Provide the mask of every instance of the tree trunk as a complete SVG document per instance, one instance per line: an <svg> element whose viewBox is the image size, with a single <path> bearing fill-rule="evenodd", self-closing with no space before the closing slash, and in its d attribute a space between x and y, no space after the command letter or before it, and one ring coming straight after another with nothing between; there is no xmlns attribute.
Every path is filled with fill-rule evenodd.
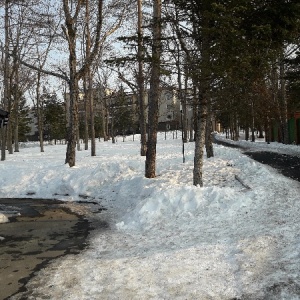
<svg viewBox="0 0 300 300"><path fill-rule="evenodd" d="M195 133L195 153L194 160L193 181L193 185L203 187L203 159L205 140L206 125L207 111L207 101L205 91L199 94L199 104L197 118L197 129Z"/></svg>
<svg viewBox="0 0 300 300"><path fill-rule="evenodd" d="M193 119L193 126L194 136L193 141L196 141L196 136L197 128L198 124L197 123L198 110L197 106L198 108L197 89L196 84L193 80Z"/></svg>
<svg viewBox="0 0 300 300"><path fill-rule="evenodd" d="M234 141L238 141L239 139L239 128L238 123L237 114L235 111L234 116L234 120L233 118L234 122Z"/></svg>
<svg viewBox="0 0 300 300"><path fill-rule="evenodd" d="M102 123L102 130L104 141L108 141L108 129L107 131L108 126L107 121L108 117L107 114L106 101L103 96L103 98L101 100L101 107Z"/></svg>
<svg viewBox="0 0 300 300"><path fill-rule="evenodd" d="M189 128L190 132L189 137L189 142L193 142L194 141L193 126L194 122L193 117L190 122L190 127Z"/></svg>
<svg viewBox="0 0 300 300"><path fill-rule="evenodd" d="M142 9L142 0L137 0L138 6L138 55L137 53L138 59L138 91L139 113L139 119L141 139L141 156L146 156L147 150L147 139L146 118L145 114L144 83L144 74L143 65L144 61L143 38L143 31L142 22L143 18Z"/></svg>
<svg viewBox="0 0 300 300"><path fill-rule="evenodd" d="M215 157L214 156L213 146L212 135L212 116L210 100L207 101L209 101L208 106L207 114L206 127L206 131L205 142L207 158Z"/></svg>
<svg viewBox="0 0 300 300"><path fill-rule="evenodd" d="M158 107L160 90L159 92L160 84L160 76L161 42L161 0L155 0L153 6L153 34L152 57L152 69L150 82L149 105L149 113L148 117L149 131L145 168L145 178L156 178L156 152L157 136L158 114Z"/></svg>
<svg viewBox="0 0 300 300"><path fill-rule="evenodd" d="M205 140L206 126L207 120L208 104L208 100L210 85L210 55L209 51L210 45L210 40L209 33L206 31L209 27L209 19L205 12L206 12L205 7L210 5L208 0L203 4L203 16L202 25L206 30L202 30L201 35L201 41L197 41L200 43L199 48L201 52L201 61L199 78L200 80L198 85L199 91L198 103L197 112L198 112L197 119L197 128L195 133L196 137L195 146L194 166L193 175L193 185L203 187L203 159Z"/></svg>
<svg viewBox="0 0 300 300"><path fill-rule="evenodd" d="M248 141L249 139L249 129L248 124L245 129L245 140Z"/></svg>
<svg viewBox="0 0 300 300"><path fill-rule="evenodd" d="M66 28L67 26L66 36L68 40L69 52L69 69L70 75L69 82L69 111L65 112L68 114L67 135L67 143L66 158L65 162L71 167L75 166L76 156L76 143L77 139L78 119L77 109L78 95L78 82L79 80L77 74L76 40L76 24L74 24L76 20L71 17L67 2L68 1L64 0L64 8L66 19Z"/></svg>
<svg viewBox="0 0 300 300"><path fill-rule="evenodd" d="M40 84L41 74L39 71L37 75L36 95L37 114L38 127L39 137L40 151L43 152L44 152L44 142L43 138L44 132L44 126L43 118L44 120L43 111L43 106L41 102L40 88Z"/></svg>
<svg viewBox="0 0 300 300"><path fill-rule="evenodd" d="M285 71L284 58L284 54L282 54L280 60L280 94L281 106L281 110L283 133L283 141L281 141L285 144L289 144L289 140L288 121L288 112L286 94L286 88Z"/></svg>
<svg viewBox="0 0 300 300"><path fill-rule="evenodd" d="M92 92L92 77L91 66L89 66L87 70L88 95L89 111L90 122L91 142L91 156L96 156L95 132L94 111L94 95ZM90 5L89 0L85 0L86 8L86 55L87 59L89 59L91 54L91 36L89 23L90 15Z"/></svg>
<svg viewBox="0 0 300 300"><path fill-rule="evenodd" d="M7 133L6 139L6 143L7 149L9 154L13 154L12 136L12 119L11 122L8 122L7 127L6 135ZM12 77L13 75L11 71L10 78L9 96L8 99L8 113L9 111L11 115L12 113L12 100L13 82Z"/></svg>
<svg viewBox="0 0 300 300"><path fill-rule="evenodd" d="M84 106L85 110L84 119L84 138L85 150L88 150L89 131L88 125L89 113L89 92L90 92L88 87L88 76L87 74L84 78L83 82L84 92Z"/></svg>
<svg viewBox="0 0 300 300"><path fill-rule="evenodd" d="M67 129L67 142L66 161L69 165L71 167L75 166L76 152L77 129L78 122L77 109L77 101L78 81L73 71L71 76L69 84L70 97L69 102L70 100L70 107L68 112L67 112L69 116L69 123Z"/></svg>
<svg viewBox="0 0 300 300"><path fill-rule="evenodd" d="M91 156L96 156L95 130L95 123L94 104L94 96L92 93L92 76L89 70L88 75L89 81L90 99L89 104L90 102L90 112L91 136Z"/></svg>
<svg viewBox="0 0 300 300"><path fill-rule="evenodd" d="M111 132L112 142L114 145L115 141L115 135L114 130L115 132L114 127L114 116L112 113L111 118Z"/></svg>
<svg viewBox="0 0 300 300"><path fill-rule="evenodd" d="M19 105L20 101L19 82L19 68L18 59L14 57L15 80L15 84L16 88L14 90L14 102L15 107L14 122L14 150L15 152L19 152Z"/></svg>
<svg viewBox="0 0 300 300"><path fill-rule="evenodd" d="M76 139L77 151L81 151L80 138L80 134L79 121L80 123L79 118L79 114L77 110L77 116L78 118L76 130ZM77 108L78 110L78 106L77 104Z"/></svg>
<svg viewBox="0 0 300 300"><path fill-rule="evenodd" d="M187 105L186 101L187 85L187 76L186 74L185 81L184 92L183 94L182 85L181 71L180 64L180 55L179 46L177 46L177 51L178 49L177 56L176 65L177 69L177 73L178 93L181 106L181 119L182 135L182 139L183 143L187 143L188 139L187 134Z"/></svg>
<svg viewBox="0 0 300 300"><path fill-rule="evenodd" d="M259 134L258 138L264 138L263 130L260 125L259 130Z"/></svg>
<svg viewBox="0 0 300 300"><path fill-rule="evenodd" d="M98 16L96 21L96 25L93 49L89 55L82 64L81 68L77 71L76 43L77 39L76 34L77 30L76 25L80 11L84 3L83 1L77 1L73 18L71 14L72 9L70 9L68 0L63 0L63 7L65 18L65 26L62 27L68 42L69 52L69 70L70 76L69 80L70 102L69 111L66 113L69 114L69 123L67 129L67 141L66 162L71 167L75 166L76 146L76 140L78 125L78 112L77 108L78 102L78 92L79 94L78 83L79 79L83 78L91 66L98 54L101 42L101 37L100 37L103 21L103 17L102 13L104 1L100 0L96 2L98 9Z"/></svg>
<svg viewBox="0 0 300 300"><path fill-rule="evenodd" d="M70 35L71 44L70 42L70 48L69 65L70 69L69 92L69 96L70 94L69 101L70 101L68 115L69 113L69 122L67 130L67 141L66 162L71 167L75 166L76 152L77 131L78 127L77 100L78 102L78 79L76 75L76 64L77 64L75 48L75 31L72 40Z"/></svg>
<svg viewBox="0 0 300 300"><path fill-rule="evenodd" d="M185 71L184 88L184 93L182 99L183 120L183 139L184 143L187 143L188 141L188 128L187 119L188 121L187 112L187 102L188 84L188 69L189 68L185 67ZM179 51L178 54L179 56ZM181 79L180 80L181 82Z"/></svg>
<svg viewBox="0 0 300 300"><path fill-rule="evenodd" d="M270 125L270 119L268 115L267 115L265 123L265 142L266 140L267 144L270 144L271 138L271 134L270 130L271 132Z"/></svg>
<svg viewBox="0 0 300 300"><path fill-rule="evenodd" d="M251 127L251 142L255 142L255 125L254 110L254 101L252 101L251 108L251 116L252 120Z"/></svg>
<svg viewBox="0 0 300 300"><path fill-rule="evenodd" d="M5 3L5 18L4 16L5 22L5 45L4 70L4 98L3 105L6 110L9 99L9 93L10 95L9 88L10 88L9 83L10 72L9 69L9 0L6 0ZM4 127L0 130L2 131L1 148L1 161L4 161L6 158L6 151L7 131L7 127Z"/></svg>

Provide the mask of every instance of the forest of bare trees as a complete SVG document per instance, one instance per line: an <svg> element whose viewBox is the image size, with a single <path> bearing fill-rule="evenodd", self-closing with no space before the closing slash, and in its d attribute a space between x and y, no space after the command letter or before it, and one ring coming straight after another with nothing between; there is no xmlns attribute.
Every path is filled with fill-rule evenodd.
<svg viewBox="0 0 300 300"><path fill-rule="evenodd" d="M300 5L298 0L282 1L263 0L257 1L159 0L150 1L146 0L75 0L43 1L0 0L1 21L1 62L0 66L1 88L0 109L9 113L9 123L1 128L1 160L5 161L6 155L19 151L19 138L24 132L26 107L30 106L37 117L38 139L43 153L45 132L50 130L55 138L66 140L66 163L71 167L76 166L76 151L80 150L80 138L84 141L85 151L91 144L91 155L96 156L95 139L101 136L106 141L115 134L108 128L109 116L121 129L132 125L125 111L114 110L109 100L118 96L122 102L122 91L127 90L136 96L138 109L138 121L136 125L140 134L140 154L145 157L145 177L150 178L156 177L156 151L160 89L174 89L181 104L182 120L180 126L184 143L195 142L193 185L203 186L202 170L204 149L209 157L214 156L212 140L212 118L216 118L231 138L237 140L240 128L245 130L246 138L255 141L255 132L265 135L266 141L270 142L272 126L277 128L280 141L291 144L288 124L290 117L300 109ZM187 125L187 105L193 109L193 124ZM149 102L144 101L147 92Z"/></svg>

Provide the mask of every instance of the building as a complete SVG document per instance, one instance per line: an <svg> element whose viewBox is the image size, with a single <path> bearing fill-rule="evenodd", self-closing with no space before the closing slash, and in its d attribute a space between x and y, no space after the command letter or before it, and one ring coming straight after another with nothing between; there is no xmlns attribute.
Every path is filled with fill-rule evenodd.
<svg viewBox="0 0 300 300"><path fill-rule="evenodd" d="M121 134L124 128L120 129L119 123L117 119L122 112L126 111L131 114L132 122L131 126L125 130L128 133L139 132L139 105L137 95L133 93L128 93L124 91L119 91L103 90L95 89L93 92L94 112L96 116L100 116L103 120L103 127L106 126L110 132L112 125L117 133ZM175 130L181 128L182 108L177 90L170 88L163 88L160 93L159 106L158 131ZM82 92L79 97L78 110L81 118L84 118L85 110L84 95ZM192 110L191 105L188 105L187 110L187 120L186 120L188 127L192 125ZM147 90L144 95L144 100L146 109L145 116L146 120L148 119L147 110L149 94ZM66 103L66 107L68 107L69 95L67 94L65 99Z"/></svg>

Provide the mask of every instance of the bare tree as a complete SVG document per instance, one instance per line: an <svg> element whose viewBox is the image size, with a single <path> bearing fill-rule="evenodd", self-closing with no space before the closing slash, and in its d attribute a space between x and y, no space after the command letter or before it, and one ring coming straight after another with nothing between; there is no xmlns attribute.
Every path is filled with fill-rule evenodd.
<svg viewBox="0 0 300 300"><path fill-rule="evenodd" d="M77 40L77 29L78 16L84 4L83 0L79 0L72 12L70 4L67 0L63 0L63 7L65 18L65 26L62 27L68 43L69 53L69 76L68 83L69 85L70 109L67 113L69 114L69 122L67 125L67 141L66 162L71 167L75 165L75 160L78 120L78 110L77 112L79 91L78 82L87 72L93 62L99 51L100 43L100 37L103 21L102 15L103 5L103 0L98 0L97 11L98 13L95 37L93 48L90 54L83 63L82 67L78 71L77 66L78 65L76 44Z"/></svg>

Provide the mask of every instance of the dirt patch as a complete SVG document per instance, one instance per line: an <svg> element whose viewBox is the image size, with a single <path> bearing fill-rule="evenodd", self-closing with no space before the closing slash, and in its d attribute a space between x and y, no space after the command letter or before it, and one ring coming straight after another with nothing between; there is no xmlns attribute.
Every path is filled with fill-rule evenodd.
<svg viewBox="0 0 300 300"><path fill-rule="evenodd" d="M62 202L54 200L22 199L0 199L1 207L5 206L10 210L14 212L15 216L9 217L11 222L0 224L0 295L0 299L6 299L15 294L26 290L25 285L34 274L46 265L51 260L70 253L77 254L87 246L87 236L92 228L89 221L82 216L77 215L68 209Z"/></svg>

